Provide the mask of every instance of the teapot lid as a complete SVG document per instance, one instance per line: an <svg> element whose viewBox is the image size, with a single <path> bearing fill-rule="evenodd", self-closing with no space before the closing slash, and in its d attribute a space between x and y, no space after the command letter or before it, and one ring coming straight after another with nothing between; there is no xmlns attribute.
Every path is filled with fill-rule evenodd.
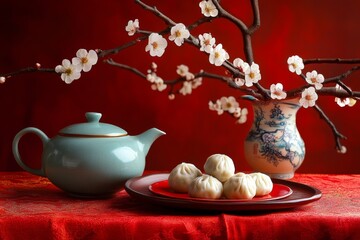
<svg viewBox="0 0 360 240"><path fill-rule="evenodd" d="M127 135L127 132L121 128L114 125L99 122L102 115L101 113L92 112L88 112L85 114L87 122L76 124L71 125L60 130L59 135L63 136L76 137L118 137Z"/></svg>

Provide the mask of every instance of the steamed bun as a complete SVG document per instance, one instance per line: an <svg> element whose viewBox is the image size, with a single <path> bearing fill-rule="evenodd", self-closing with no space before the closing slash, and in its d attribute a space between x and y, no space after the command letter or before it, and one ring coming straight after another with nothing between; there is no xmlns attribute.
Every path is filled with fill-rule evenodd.
<svg viewBox="0 0 360 240"><path fill-rule="evenodd" d="M259 172L248 174L254 179L256 186L256 196L264 196L268 194L272 191L273 188L273 184L271 179L268 175Z"/></svg>
<svg viewBox="0 0 360 240"><path fill-rule="evenodd" d="M217 179L216 178L206 174L203 175L198 177L194 179L190 185L189 190L189 195L192 197L198 198L217 199L221 197L222 195L223 190L223 186L221 182Z"/></svg>
<svg viewBox="0 0 360 240"><path fill-rule="evenodd" d="M187 193L190 183L197 177L202 175L202 172L194 165L190 163L181 163L176 166L171 172L168 178L168 183L171 189L172 189L177 192L183 193Z"/></svg>
<svg viewBox="0 0 360 240"><path fill-rule="evenodd" d="M240 172L241 173L237 173L229 178L224 184L224 188L223 190L226 197L226 198L233 199L251 199L255 196L256 192L256 185L254 179L250 176L244 173Z"/></svg>
<svg viewBox="0 0 360 240"><path fill-rule="evenodd" d="M210 156L209 156L204 165L204 169L205 173L213 176L217 178L219 181L224 182L230 178L235 172L235 167L232 159L226 155L222 154L214 154Z"/></svg>

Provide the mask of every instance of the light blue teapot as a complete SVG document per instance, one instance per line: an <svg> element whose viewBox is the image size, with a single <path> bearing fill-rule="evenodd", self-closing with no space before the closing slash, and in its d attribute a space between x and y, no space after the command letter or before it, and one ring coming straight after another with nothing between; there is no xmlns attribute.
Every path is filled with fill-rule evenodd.
<svg viewBox="0 0 360 240"><path fill-rule="evenodd" d="M142 175L145 167L145 158L152 143L160 136L166 134L157 128L152 128L137 136L129 136L125 130L113 125L99 122L102 115L99 113L89 112L85 114L88 122L71 125L62 129L53 139L49 139L45 133L38 129L30 127L22 130L16 135L13 141L13 153L16 161L23 169L33 174L46 177L55 185L61 189L73 195L81 197L99 197L112 195L123 187L125 182L130 178ZM33 133L40 137L43 144L42 163L40 170L31 168L24 163L21 158L18 147L21 137L28 133Z"/></svg>

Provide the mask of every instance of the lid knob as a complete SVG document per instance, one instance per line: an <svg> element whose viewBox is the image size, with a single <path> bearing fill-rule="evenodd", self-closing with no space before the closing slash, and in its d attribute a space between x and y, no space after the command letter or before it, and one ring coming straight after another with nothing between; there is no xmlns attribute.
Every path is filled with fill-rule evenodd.
<svg viewBox="0 0 360 240"><path fill-rule="evenodd" d="M93 112L87 112L85 115L88 122L99 122L99 121L102 116L102 114L101 113Z"/></svg>

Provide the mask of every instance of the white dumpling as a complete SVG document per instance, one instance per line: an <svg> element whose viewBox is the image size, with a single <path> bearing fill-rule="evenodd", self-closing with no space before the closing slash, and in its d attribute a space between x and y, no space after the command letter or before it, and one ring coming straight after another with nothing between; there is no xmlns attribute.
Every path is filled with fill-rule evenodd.
<svg viewBox="0 0 360 240"><path fill-rule="evenodd" d="M271 179L268 175L259 172L248 174L254 179L256 186L256 196L264 196L268 194L272 191L273 188L273 184Z"/></svg>
<svg viewBox="0 0 360 240"><path fill-rule="evenodd" d="M251 199L255 196L256 192L256 185L254 179L250 176L244 173L240 173L235 174L227 180L224 184L224 194L226 198L233 199Z"/></svg>
<svg viewBox="0 0 360 240"><path fill-rule="evenodd" d="M221 182L217 179L216 178L206 174L202 174L204 175L198 177L194 179L190 185L189 190L189 195L192 197L198 198L217 199L221 197L223 192L223 186Z"/></svg>
<svg viewBox="0 0 360 240"><path fill-rule="evenodd" d="M235 167L232 159L226 155L224 154L214 154L210 156L209 156L204 165L204 172L215 177L222 182L224 182L230 178L235 172Z"/></svg>
<svg viewBox="0 0 360 240"><path fill-rule="evenodd" d="M171 172L168 178L168 183L171 189L177 192L183 193L187 193L190 183L197 177L202 175L202 172L194 165L190 163L181 163L176 166Z"/></svg>

